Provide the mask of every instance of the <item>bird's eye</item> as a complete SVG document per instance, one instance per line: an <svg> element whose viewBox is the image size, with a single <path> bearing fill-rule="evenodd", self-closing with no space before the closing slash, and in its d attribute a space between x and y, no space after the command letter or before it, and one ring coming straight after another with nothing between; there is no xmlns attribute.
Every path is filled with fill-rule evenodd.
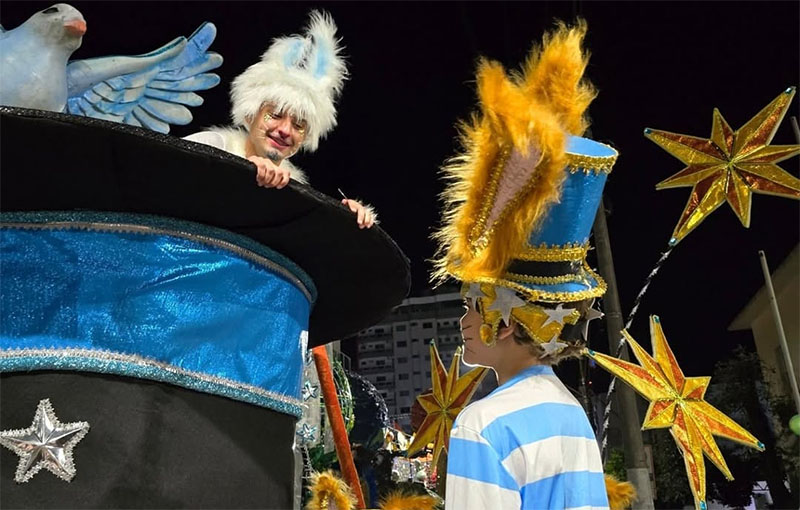
<svg viewBox="0 0 800 510"><path fill-rule="evenodd" d="M59 12L59 11L58 7L52 6L54 7L50 7L42 11L42 13L47 14L55 13Z"/></svg>

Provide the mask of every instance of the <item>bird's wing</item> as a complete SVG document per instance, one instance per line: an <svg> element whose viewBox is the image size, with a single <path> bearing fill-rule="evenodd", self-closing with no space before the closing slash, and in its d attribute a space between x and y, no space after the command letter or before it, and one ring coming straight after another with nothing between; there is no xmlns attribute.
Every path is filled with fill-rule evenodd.
<svg viewBox="0 0 800 510"><path fill-rule="evenodd" d="M207 22L200 26L188 39L180 37L153 52L136 56L113 56L69 62L67 69L68 96L67 111L72 114L97 118L144 127L163 133L169 133L169 124L184 125L190 123L193 117L187 106L199 106L204 101L195 91L206 90L216 86L220 80L219 75L207 72L221 66L223 59L219 54L206 51L216 37L216 26Z"/></svg>

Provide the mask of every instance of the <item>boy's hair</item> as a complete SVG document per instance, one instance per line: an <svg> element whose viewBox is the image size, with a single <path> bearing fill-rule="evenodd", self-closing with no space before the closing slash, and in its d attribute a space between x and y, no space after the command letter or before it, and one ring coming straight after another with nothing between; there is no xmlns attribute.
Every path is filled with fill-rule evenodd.
<svg viewBox="0 0 800 510"><path fill-rule="evenodd" d="M552 366L556 365L565 359L580 357L585 345L585 341L582 337L581 330L586 319L587 312L593 300L590 299L576 302L563 304L563 308L573 308L578 310L581 315L578 321L575 325L565 325L560 336L559 341L569 344L558 353L547 356L543 356L545 352L536 341L535 342L521 326L514 327L513 338L516 343L527 347L531 355L537 359L543 364ZM556 304L546 303L535 303L545 308L555 308Z"/></svg>

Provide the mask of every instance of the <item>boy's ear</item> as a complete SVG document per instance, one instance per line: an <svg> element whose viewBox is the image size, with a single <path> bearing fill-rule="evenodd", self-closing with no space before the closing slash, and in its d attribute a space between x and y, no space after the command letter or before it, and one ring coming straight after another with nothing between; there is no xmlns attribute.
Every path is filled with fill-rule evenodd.
<svg viewBox="0 0 800 510"><path fill-rule="evenodd" d="M512 320L510 326L506 326L501 320L501 325L498 329L496 340L503 340L511 337L515 333L515 329L519 327L516 321Z"/></svg>

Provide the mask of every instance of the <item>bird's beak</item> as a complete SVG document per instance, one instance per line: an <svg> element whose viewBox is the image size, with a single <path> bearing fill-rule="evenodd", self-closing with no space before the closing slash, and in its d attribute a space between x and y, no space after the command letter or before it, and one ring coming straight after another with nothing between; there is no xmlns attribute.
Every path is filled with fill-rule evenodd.
<svg viewBox="0 0 800 510"><path fill-rule="evenodd" d="M87 26L85 21L81 20L72 20L64 23L64 27L69 34L76 36L81 36L85 34L87 30Z"/></svg>

